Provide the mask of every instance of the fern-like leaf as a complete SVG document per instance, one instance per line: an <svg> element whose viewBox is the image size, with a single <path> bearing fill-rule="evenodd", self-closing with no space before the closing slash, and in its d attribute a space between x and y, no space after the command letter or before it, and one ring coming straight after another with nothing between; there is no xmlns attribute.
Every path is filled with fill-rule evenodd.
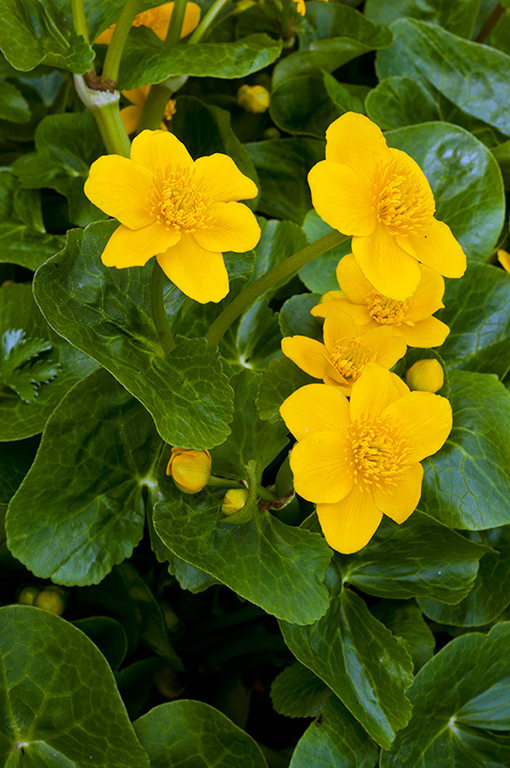
<svg viewBox="0 0 510 768"><path fill-rule="evenodd" d="M48 340L37 338L28 338L24 330L20 329L12 329L5 332L0 341L0 380L3 385L13 390L25 402L30 403L34 401L38 394L38 387L52 380L58 375L60 367L50 359L39 358L35 360L39 355L52 349L52 345Z"/></svg>

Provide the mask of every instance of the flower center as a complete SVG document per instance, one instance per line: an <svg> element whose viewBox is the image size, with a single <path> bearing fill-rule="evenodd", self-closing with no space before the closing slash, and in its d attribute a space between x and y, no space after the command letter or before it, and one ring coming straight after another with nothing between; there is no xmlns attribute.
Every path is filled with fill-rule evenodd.
<svg viewBox="0 0 510 768"><path fill-rule="evenodd" d="M175 169L157 177L149 198L150 211L155 217L157 222L163 224L168 228L172 228L189 232L208 228L212 223L212 219L207 213L208 205L204 194L193 181L194 169L177 166Z"/></svg>
<svg viewBox="0 0 510 768"><path fill-rule="evenodd" d="M401 476L411 466L407 460L410 450L409 441L401 435L398 426L388 418L383 416L369 417L363 415L358 421L350 426L349 431L352 447L354 480L363 487L396 485Z"/></svg>
<svg viewBox="0 0 510 768"><path fill-rule="evenodd" d="M374 359L374 356L370 350L363 346L359 340L351 338L352 339L341 339L335 346L330 354L330 362L342 377L349 383L355 382L359 377L366 363Z"/></svg>
<svg viewBox="0 0 510 768"><path fill-rule="evenodd" d="M435 208L433 199L423 180L417 174L396 159L379 166L376 170L372 188L375 209L378 221L385 225L391 235L424 235L431 223Z"/></svg>
<svg viewBox="0 0 510 768"><path fill-rule="evenodd" d="M384 325L390 324L393 325L399 325L403 323L410 324L405 318L409 308L409 300L399 301L388 298L376 292L371 292L367 298L367 307L370 317L378 323Z"/></svg>

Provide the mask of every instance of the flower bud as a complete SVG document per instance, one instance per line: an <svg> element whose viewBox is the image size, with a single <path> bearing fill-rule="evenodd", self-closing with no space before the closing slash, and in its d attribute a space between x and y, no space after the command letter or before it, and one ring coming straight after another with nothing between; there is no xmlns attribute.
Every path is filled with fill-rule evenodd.
<svg viewBox="0 0 510 768"><path fill-rule="evenodd" d="M227 491L223 500L221 511L227 516L233 515L245 506L248 496L248 490L244 488L235 488Z"/></svg>
<svg viewBox="0 0 510 768"><path fill-rule="evenodd" d="M59 616L63 614L66 605L65 592L58 587L54 587L50 586L42 590L35 599L33 605L41 609Z"/></svg>
<svg viewBox="0 0 510 768"><path fill-rule="evenodd" d="M270 100L270 95L267 89L260 85L249 86L245 84L240 87L237 94L237 104L249 112L254 113L263 113L268 109Z"/></svg>
<svg viewBox="0 0 510 768"><path fill-rule="evenodd" d="M406 373L406 381L411 390L425 391L434 393L441 389L444 383L444 372L442 367L437 359L421 359L411 366Z"/></svg>
<svg viewBox="0 0 510 768"><path fill-rule="evenodd" d="M211 475L211 457L209 451L205 450L196 450L173 447L171 450L171 456L166 471L166 475L171 475L178 489L184 493L192 494L200 492L207 484Z"/></svg>
<svg viewBox="0 0 510 768"><path fill-rule="evenodd" d="M498 260L502 266L506 271L510 273L510 253L503 249L499 249L497 252Z"/></svg>
<svg viewBox="0 0 510 768"><path fill-rule="evenodd" d="M33 605L40 591L37 587L32 586L28 586L21 590L18 597L18 603L22 605Z"/></svg>

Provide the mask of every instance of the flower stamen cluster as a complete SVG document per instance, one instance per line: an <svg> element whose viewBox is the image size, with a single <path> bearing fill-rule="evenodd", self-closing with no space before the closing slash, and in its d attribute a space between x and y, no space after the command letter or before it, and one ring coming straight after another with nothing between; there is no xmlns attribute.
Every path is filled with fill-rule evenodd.
<svg viewBox="0 0 510 768"><path fill-rule="evenodd" d="M375 170L372 189L377 220L386 226L387 231L392 235L423 235L431 225L435 209L433 196L424 193L423 186L415 174L407 168L403 168L398 159L384 164L379 164Z"/></svg>
<svg viewBox="0 0 510 768"><path fill-rule="evenodd" d="M197 230L211 227L214 222L213 218L209 215L207 201L203 192L193 181L194 169L178 167L174 170L169 169L163 174L158 174L154 181L154 185L149 198L149 207L150 213L158 223L168 228L173 228L190 233Z"/></svg>
<svg viewBox="0 0 510 768"><path fill-rule="evenodd" d="M358 421L350 426L348 431L352 446L352 469L354 482L360 484L361 490L370 486L383 487L395 486L399 479L409 467L407 460L410 452L408 441L390 419L379 416L372 418L363 414Z"/></svg>

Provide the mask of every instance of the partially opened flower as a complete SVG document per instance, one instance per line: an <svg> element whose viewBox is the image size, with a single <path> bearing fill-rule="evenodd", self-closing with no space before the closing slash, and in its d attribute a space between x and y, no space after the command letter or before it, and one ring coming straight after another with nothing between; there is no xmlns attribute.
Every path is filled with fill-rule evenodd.
<svg viewBox="0 0 510 768"><path fill-rule="evenodd" d="M171 452L171 456L166 469L166 474L171 475L178 489L185 493L190 494L199 493L207 484L211 476L211 457L209 451L205 450L183 449L185 448L172 447Z"/></svg>
<svg viewBox="0 0 510 768"><path fill-rule="evenodd" d="M401 336L409 346L427 348L441 345L449 332L449 326L431 315L444 306L442 300L445 288L443 277L435 271L420 264L419 269L421 277L417 288L410 298L400 301L388 298L378 293L365 277L357 264L353 254L348 254L340 260L336 272L341 294L331 292L323 297L323 301L310 311L315 316L326 317L332 308L336 307L349 314L362 330L384 326L392 327L395 336Z"/></svg>
<svg viewBox="0 0 510 768"><path fill-rule="evenodd" d="M229 291L228 275L222 255L224 251L244 252L252 249L260 238L260 228L252 211L238 200L256 197L258 191L254 182L240 172L231 158L223 154L215 154L193 160L183 144L170 132L159 131L144 131L133 140L130 159L116 155L102 156L92 164L84 189L88 198L105 213L118 219L120 224L108 241L102 256L104 265L121 268L144 265L154 254L165 273L188 297L202 303L220 301Z"/></svg>
<svg viewBox="0 0 510 768"><path fill-rule="evenodd" d="M353 386L350 402L338 389L320 384L308 385L294 392L281 406L280 412L287 426L298 441L291 453L290 464L294 477L295 491L306 499L317 504L317 513L324 535L330 546L342 553L356 552L368 543L385 514L399 524L407 519L419 503L423 472L420 461L438 451L446 441L452 426L452 410L447 399L428 392L411 392L401 379L376 363L368 363L359 379Z"/></svg>
<svg viewBox="0 0 510 768"><path fill-rule="evenodd" d="M350 395L353 384L358 380L367 362L376 362L389 369L406 353L406 344L403 338L395 337L391 327L377 327L369 329L364 333L358 328L350 316L337 307L332 307L326 318L323 329L324 343L304 336L285 337L282 341L282 352L312 377L323 379L325 384L336 386L346 395Z"/></svg>
<svg viewBox="0 0 510 768"><path fill-rule="evenodd" d="M145 104L151 89L151 85L147 85L134 89L122 91L122 94L132 103L120 110L120 114L127 133L131 134L135 132L140 122ZM176 103L174 99L169 99L165 108L163 118L167 121L171 120L176 111ZM164 121L160 125L160 129L166 131L168 130Z"/></svg>
<svg viewBox="0 0 510 768"><path fill-rule="evenodd" d="M363 273L379 294L400 301L410 298L420 282L419 261L445 276L454 278L462 276L466 267L466 257L448 226L434 218L435 203L428 181L417 163L405 152L388 147L380 129L364 115L348 112L332 123L326 133L326 159L313 166L308 176L314 208L325 222L347 235L352 235L352 251Z"/></svg>
<svg viewBox="0 0 510 768"><path fill-rule="evenodd" d="M150 28L161 40L165 40L167 35L170 22L174 7L174 2L170 2L141 12L136 15L132 26L138 27L143 26ZM200 20L200 6L192 1L186 4L185 14L180 36L185 37L191 33L197 26ZM109 44L111 40L116 24L113 24L101 33L95 42L105 44Z"/></svg>

